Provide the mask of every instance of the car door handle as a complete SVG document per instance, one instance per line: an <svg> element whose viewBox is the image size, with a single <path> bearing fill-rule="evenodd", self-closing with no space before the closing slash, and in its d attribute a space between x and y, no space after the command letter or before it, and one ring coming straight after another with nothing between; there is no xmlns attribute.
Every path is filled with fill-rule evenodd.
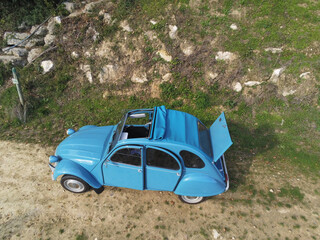
<svg viewBox="0 0 320 240"><path fill-rule="evenodd" d="M139 174L141 172L143 171L140 169L138 169Z"/></svg>
<svg viewBox="0 0 320 240"><path fill-rule="evenodd" d="M177 173L177 176L181 176L180 173Z"/></svg>

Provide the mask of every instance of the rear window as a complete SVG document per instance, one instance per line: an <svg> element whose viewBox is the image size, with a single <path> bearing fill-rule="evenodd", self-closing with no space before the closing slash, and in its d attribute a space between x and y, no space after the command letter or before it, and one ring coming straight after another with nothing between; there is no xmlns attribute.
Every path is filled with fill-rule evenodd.
<svg viewBox="0 0 320 240"><path fill-rule="evenodd" d="M203 161L202 161L200 157L188 151L183 150L183 151L180 152L180 154L184 161L185 167L190 168L203 168L205 165Z"/></svg>
<svg viewBox="0 0 320 240"><path fill-rule="evenodd" d="M211 141L209 129L207 129L199 120L198 123L198 129L199 139L200 147L207 155L212 156L212 152Z"/></svg>

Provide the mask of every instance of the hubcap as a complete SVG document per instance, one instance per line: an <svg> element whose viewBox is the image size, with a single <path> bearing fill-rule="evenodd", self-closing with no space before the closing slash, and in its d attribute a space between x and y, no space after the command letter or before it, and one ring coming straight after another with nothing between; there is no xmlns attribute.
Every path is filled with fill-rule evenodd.
<svg viewBox="0 0 320 240"><path fill-rule="evenodd" d="M73 192L79 192L77 193L84 191L85 187L82 183L76 180L72 179L67 179L64 183L65 188Z"/></svg>
<svg viewBox="0 0 320 240"><path fill-rule="evenodd" d="M188 203L197 203L201 201L202 201L203 197L199 197L185 196L181 196L184 201Z"/></svg>

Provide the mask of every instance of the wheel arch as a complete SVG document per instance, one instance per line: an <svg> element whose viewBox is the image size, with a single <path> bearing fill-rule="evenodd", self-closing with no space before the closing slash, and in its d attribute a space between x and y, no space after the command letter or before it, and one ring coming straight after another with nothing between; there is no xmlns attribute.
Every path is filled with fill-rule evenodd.
<svg viewBox="0 0 320 240"><path fill-rule="evenodd" d="M178 184L174 192L175 194L180 195L198 197L207 197L217 195L224 192L225 190L225 185L222 181L218 181L207 175L202 174L198 173L190 173L183 176L183 177Z"/></svg>
<svg viewBox="0 0 320 240"><path fill-rule="evenodd" d="M56 181L58 177L62 175L72 175L77 177L80 178L86 182L93 188L97 189L101 187L102 186L92 174L80 165L70 160L68 160L64 159L59 162L56 167L54 171L53 178Z"/></svg>

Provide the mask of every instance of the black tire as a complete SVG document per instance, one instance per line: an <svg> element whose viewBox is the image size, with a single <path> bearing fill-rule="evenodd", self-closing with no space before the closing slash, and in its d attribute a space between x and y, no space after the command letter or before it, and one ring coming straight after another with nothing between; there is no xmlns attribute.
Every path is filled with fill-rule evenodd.
<svg viewBox="0 0 320 240"><path fill-rule="evenodd" d="M83 180L75 176L71 175L64 175L61 179L60 184L61 182L62 187L67 190L74 193L83 193L87 191L91 188L90 185Z"/></svg>
<svg viewBox="0 0 320 240"><path fill-rule="evenodd" d="M191 204L198 204L204 201L205 199L205 197L197 197L185 196L179 195L179 199L184 203Z"/></svg>

